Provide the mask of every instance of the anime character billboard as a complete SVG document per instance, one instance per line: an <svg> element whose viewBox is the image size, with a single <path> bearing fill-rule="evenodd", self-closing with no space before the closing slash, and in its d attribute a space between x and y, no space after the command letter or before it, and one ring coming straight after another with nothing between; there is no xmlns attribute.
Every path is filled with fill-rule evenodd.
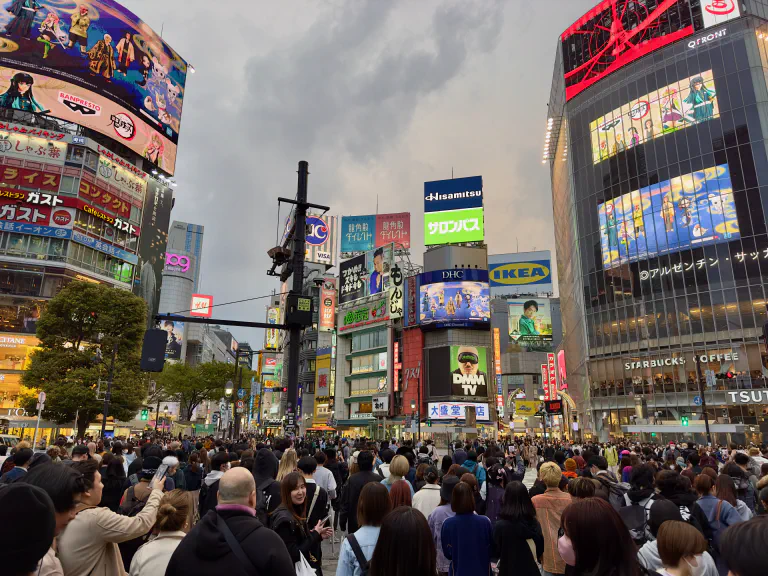
<svg viewBox="0 0 768 576"><path fill-rule="evenodd" d="M488 282L476 282L464 281L462 282L443 282L421 285L419 289L419 323L423 325L429 324L457 326L467 326L475 324L483 324L490 321L490 288Z"/></svg>
<svg viewBox="0 0 768 576"><path fill-rule="evenodd" d="M616 154L672 132L719 117L719 108L712 70L707 70L658 89L616 109L590 123L590 129L594 165Z"/></svg>
<svg viewBox="0 0 768 576"><path fill-rule="evenodd" d="M0 65L31 74L37 73L73 84L107 98L146 122L173 144L177 144L188 64L146 24L130 11L110 0L12 0L0 12ZM1 96L0 105L40 113L21 91ZM65 103L73 112L85 119L94 114L94 109L81 101L71 100Z"/></svg>
<svg viewBox="0 0 768 576"><path fill-rule="evenodd" d="M731 241L740 237L740 233L728 164L723 164L661 182L623 195L598 206L598 212L603 263L605 269L627 263L689 248Z"/></svg>

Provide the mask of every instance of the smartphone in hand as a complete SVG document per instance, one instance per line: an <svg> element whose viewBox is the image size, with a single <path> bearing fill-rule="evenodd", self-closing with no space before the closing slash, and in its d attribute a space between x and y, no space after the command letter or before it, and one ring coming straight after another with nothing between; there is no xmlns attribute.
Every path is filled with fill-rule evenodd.
<svg viewBox="0 0 768 576"><path fill-rule="evenodd" d="M162 463L158 468L152 480L152 484L155 489L163 489L163 485L159 482L164 478L168 469L168 465Z"/></svg>

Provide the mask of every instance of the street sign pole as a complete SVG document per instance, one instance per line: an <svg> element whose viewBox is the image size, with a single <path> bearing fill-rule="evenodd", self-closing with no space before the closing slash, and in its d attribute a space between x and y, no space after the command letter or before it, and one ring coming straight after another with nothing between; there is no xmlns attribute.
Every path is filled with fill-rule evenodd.
<svg viewBox="0 0 768 576"><path fill-rule="evenodd" d="M34 449L36 445L36 441L40 423L41 417L41 413L44 408L46 397L46 393L43 391L41 391L38 396L37 411L37 418L33 440L32 448Z"/></svg>
<svg viewBox="0 0 768 576"><path fill-rule="evenodd" d="M704 417L707 441L708 446L712 447L712 439L710 430L709 419L707 411L706 398L705 398L702 373L701 374L700 358L696 356L695 350L694 352L694 362L696 366L698 388L701 399L701 403L702 413Z"/></svg>

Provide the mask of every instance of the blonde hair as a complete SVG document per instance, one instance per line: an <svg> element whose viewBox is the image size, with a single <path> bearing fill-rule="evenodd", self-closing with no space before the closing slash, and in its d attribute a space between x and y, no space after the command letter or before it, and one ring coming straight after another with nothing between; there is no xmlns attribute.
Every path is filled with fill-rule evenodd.
<svg viewBox="0 0 768 576"><path fill-rule="evenodd" d="M297 470L297 454L294 448L289 448L283 453L279 463L279 467L276 481L281 482L285 476Z"/></svg>
<svg viewBox="0 0 768 576"><path fill-rule="evenodd" d="M410 466L406 457L402 455L396 455L391 461L389 470L390 472L390 477L395 476L397 480L406 476L410 470ZM395 480L391 480L390 483L394 483Z"/></svg>
<svg viewBox="0 0 768 576"><path fill-rule="evenodd" d="M558 487L562 478L562 472L559 466L553 462L545 462L541 467L539 471L539 478L544 482L547 487Z"/></svg>
<svg viewBox="0 0 768 576"><path fill-rule="evenodd" d="M187 522L190 509L190 500L187 492L179 489L176 489L163 495L158 508L155 527L157 531L164 532L178 531L183 529Z"/></svg>

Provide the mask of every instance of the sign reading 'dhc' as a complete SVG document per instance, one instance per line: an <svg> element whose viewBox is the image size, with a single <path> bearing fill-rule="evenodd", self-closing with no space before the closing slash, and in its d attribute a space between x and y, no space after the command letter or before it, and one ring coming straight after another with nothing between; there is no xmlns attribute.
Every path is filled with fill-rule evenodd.
<svg viewBox="0 0 768 576"><path fill-rule="evenodd" d="M552 284L551 271L551 263L548 259L539 261L521 262L508 263L489 264L489 273L491 286L496 287L514 285L545 284Z"/></svg>
<svg viewBox="0 0 768 576"><path fill-rule="evenodd" d="M432 212L482 207L483 203L482 182L482 176L427 182L424 185L424 212Z"/></svg>

